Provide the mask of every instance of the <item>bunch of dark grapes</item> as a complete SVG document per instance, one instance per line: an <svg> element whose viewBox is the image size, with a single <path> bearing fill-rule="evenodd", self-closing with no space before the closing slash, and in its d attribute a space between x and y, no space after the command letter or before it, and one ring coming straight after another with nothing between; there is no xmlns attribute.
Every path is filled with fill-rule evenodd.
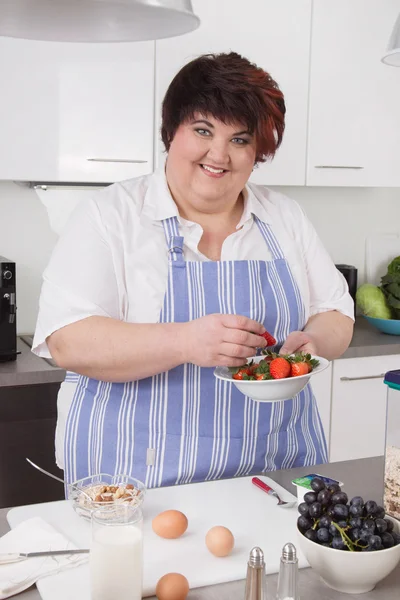
<svg viewBox="0 0 400 600"><path fill-rule="evenodd" d="M348 501L348 495L336 484L327 485L319 478L314 478L311 482L312 491L305 494L303 503L299 503L298 510L300 514L297 523L300 532L308 539L321 545L340 550L353 551L373 551L390 548L400 543L400 535L394 531L393 522L385 518L385 510L374 501L370 500L364 502L363 498L357 496Z"/></svg>

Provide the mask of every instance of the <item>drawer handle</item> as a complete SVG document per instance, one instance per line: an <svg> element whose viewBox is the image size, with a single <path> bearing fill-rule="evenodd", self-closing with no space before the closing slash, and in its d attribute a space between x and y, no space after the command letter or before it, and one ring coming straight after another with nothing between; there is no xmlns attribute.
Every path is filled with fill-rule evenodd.
<svg viewBox="0 0 400 600"><path fill-rule="evenodd" d="M93 157L91 158L87 158L87 161L97 162L108 163L125 163L140 164L144 164L148 162L147 160L126 159L120 158L99 158Z"/></svg>
<svg viewBox="0 0 400 600"><path fill-rule="evenodd" d="M356 166L338 165L318 165L313 168L322 169L342 169L359 170L365 168L362 166Z"/></svg>
<svg viewBox="0 0 400 600"><path fill-rule="evenodd" d="M341 376L340 381L355 381L364 380L377 379L381 379L385 377L385 373L378 375L367 376L353 377L342 377Z"/></svg>

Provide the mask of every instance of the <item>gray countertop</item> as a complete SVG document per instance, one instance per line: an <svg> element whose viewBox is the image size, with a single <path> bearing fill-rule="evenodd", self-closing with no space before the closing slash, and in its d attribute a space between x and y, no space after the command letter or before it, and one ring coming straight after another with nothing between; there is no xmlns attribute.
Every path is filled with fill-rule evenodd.
<svg viewBox="0 0 400 600"><path fill-rule="evenodd" d="M374 356L379 356L400 354L400 336L390 335L379 332L376 328L369 324L367 320L360 316L356 318L356 322L352 341L348 349L341 358L358 358Z"/></svg>
<svg viewBox="0 0 400 600"><path fill-rule="evenodd" d="M65 371L46 359L42 359L34 355L31 351L29 345L19 338L18 343L18 348L21 352L16 361L0 364L0 387L30 385L46 383L54 383L63 382L65 375ZM362 317L357 317L353 339L350 346L341 358L354 358L400 354L400 336L392 336L381 333L374 328Z"/></svg>
<svg viewBox="0 0 400 600"><path fill-rule="evenodd" d="M317 473L335 478L344 482L346 490L350 497L360 493L364 498L374 499L381 503L383 490L383 457L372 458L325 465L313 468ZM394 572L381 582L377 586L373 591L360 595L343 594L326 587L312 569L301 569L299 575L301 600L398 600L400 584L400 566ZM243 600L244 596L245 582L243 580L234 582L190 590L187 600ZM275 480L288 489L292 489L290 482L294 477L304 474L304 468L268 473ZM267 577L268 595L268 600L275 600L277 581L277 575L272 575ZM16 597L22 600L40 600L40 595L34 586ZM9 530L6 519L7 509L0 509L0 536Z"/></svg>
<svg viewBox="0 0 400 600"><path fill-rule="evenodd" d="M48 383L54 383L63 382L65 375L65 370L52 365L47 359L40 358L33 354L29 345L20 338L17 339L17 350L21 352L17 357L17 360L4 363L0 363L0 387L21 386Z"/></svg>

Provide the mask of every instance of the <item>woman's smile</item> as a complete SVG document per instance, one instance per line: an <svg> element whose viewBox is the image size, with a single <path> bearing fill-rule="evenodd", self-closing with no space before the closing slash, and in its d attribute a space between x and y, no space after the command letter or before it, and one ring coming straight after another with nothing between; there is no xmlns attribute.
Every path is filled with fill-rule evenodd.
<svg viewBox="0 0 400 600"><path fill-rule="evenodd" d="M200 163L202 164L198 165L202 168L201 169L206 176L214 178L222 178L226 173L227 175L228 171L229 170L216 167L209 164Z"/></svg>

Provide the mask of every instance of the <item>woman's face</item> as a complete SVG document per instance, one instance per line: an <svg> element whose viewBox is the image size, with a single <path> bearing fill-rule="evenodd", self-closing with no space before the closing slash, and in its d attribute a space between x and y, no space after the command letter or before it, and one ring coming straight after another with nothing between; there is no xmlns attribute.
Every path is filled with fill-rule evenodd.
<svg viewBox="0 0 400 600"><path fill-rule="evenodd" d="M180 125L170 146L167 162L167 178L172 187L177 187L180 192L187 194L187 201L196 204L196 208L201 211L216 211L224 208L224 204L237 198L244 187L251 173L255 163L256 151L255 137L248 132L246 127L239 123L233 124L225 124L209 115L195 114L193 119Z"/></svg>

